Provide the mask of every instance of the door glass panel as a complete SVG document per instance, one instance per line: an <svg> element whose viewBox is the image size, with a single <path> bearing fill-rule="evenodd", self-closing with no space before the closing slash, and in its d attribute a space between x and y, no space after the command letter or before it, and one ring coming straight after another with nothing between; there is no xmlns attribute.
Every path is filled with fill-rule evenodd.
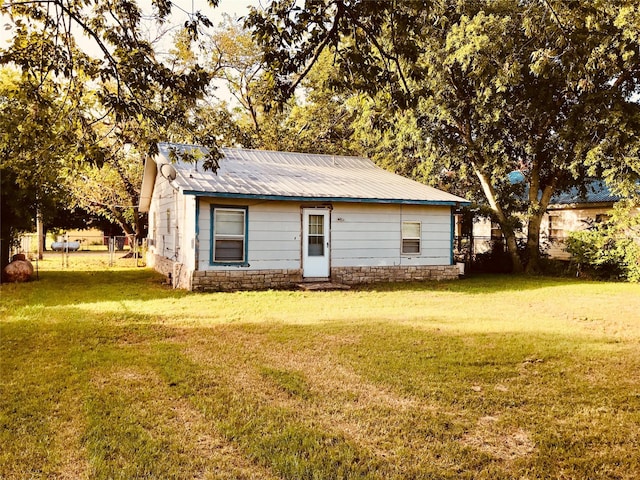
<svg viewBox="0 0 640 480"><path fill-rule="evenodd" d="M309 215L308 253L309 256L324 256L324 215Z"/></svg>

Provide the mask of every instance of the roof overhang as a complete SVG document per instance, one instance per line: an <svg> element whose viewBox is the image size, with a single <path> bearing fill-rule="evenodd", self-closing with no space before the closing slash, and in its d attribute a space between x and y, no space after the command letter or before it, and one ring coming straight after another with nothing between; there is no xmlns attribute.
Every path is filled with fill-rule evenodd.
<svg viewBox="0 0 640 480"><path fill-rule="evenodd" d="M471 202L446 201L438 200L422 200L400 199L367 198L347 197L328 197L269 195L265 194L248 194L185 190L181 193L185 195L192 195L198 197L223 198L236 199L248 199L280 201L315 202L358 203L389 204L416 205L445 206L459 207L464 206L469 206Z"/></svg>
<svg viewBox="0 0 640 480"><path fill-rule="evenodd" d="M583 202L585 203L575 202L577 203L556 204L552 204L548 205L547 210L564 210L587 209L593 209L612 208L615 202Z"/></svg>
<svg viewBox="0 0 640 480"><path fill-rule="evenodd" d="M145 161L141 190L138 208L140 212L148 212L150 208L152 196L155 184L157 173L157 165L153 158L147 157Z"/></svg>

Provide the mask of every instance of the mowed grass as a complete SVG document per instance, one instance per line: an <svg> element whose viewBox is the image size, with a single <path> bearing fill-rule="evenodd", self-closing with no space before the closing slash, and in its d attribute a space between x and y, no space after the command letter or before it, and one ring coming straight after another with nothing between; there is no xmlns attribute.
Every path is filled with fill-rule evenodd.
<svg viewBox="0 0 640 480"><path fill-rule="evenodd" d="M632 479L640 477L640 285L502 276L475 277L453 282L377 286L337 292L280 291L195 294L167 289L155 273L122 265L106 268L103 256L71 257L69 269L61 269L57 256L41 263L40 281L0 287L0 479L81 478L332 479L336 478L529 479Z"/></svg>

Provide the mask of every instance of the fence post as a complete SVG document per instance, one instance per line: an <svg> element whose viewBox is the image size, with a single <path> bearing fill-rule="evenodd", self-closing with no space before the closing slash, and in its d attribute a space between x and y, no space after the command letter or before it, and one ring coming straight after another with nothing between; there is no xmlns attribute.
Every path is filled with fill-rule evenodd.
<svg viewBox="0 0 640 480"><path fill-rule="evenodd" d="M116 240L115 237L109 237L109 265L110 267L114 265L114 261L115 249Z"/></svg>

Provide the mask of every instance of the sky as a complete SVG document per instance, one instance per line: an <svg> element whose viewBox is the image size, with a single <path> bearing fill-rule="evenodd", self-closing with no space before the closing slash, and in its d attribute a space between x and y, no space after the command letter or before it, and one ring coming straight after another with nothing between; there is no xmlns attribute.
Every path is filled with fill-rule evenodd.
<svg viewBox="0 0 640 480"><path fill-rule="evenodd" d="M241 17L247 14L251 6L261 7L261 0L220 0L219 4L217 8L211 8L206 0L173 0L174 7L170 21L177 26L182 25L188 18L188 14L195 11L200 11L206 15L216 25L220 23L223 18L223 14L227 14L233 17ZM12 36L12 27L7 15L0 15L0 48L6 47ZM139 2L144 12L151 12L151 0L140 0ZM268 0L262 0L262 5L268 4ZM9 2L5 0L4 7L6 8Z"/></svg>
<svg viewBox="0 0 640 480"><path fill-rule="evenodd" d="M235 18L243 17L248 13L251 6L260 7L268 4L270 0L220 0L217 8L212 8L206 0L173 0L174 7L169 22L176 30L183 25L191 13L199 11L209 18L216 26L222 22L225 14ZM13 34L13 27L8 16L0 14L0 49L8 47ZM96 43L83 34L77 34L75 39L85 52L91 55L100 56L101 52ZM154 47L156 51L161 54L169 50L172 38L170 25L164 25L163 30L169 30ZM216 97L233 103L234 99L223 84L217 85ZM152 14L152 0L137 0L144 14ZM150 27L149 40L157 35L155 23L149 22ZM4 4L5 8L9 2L5 0Z"/></svg>

